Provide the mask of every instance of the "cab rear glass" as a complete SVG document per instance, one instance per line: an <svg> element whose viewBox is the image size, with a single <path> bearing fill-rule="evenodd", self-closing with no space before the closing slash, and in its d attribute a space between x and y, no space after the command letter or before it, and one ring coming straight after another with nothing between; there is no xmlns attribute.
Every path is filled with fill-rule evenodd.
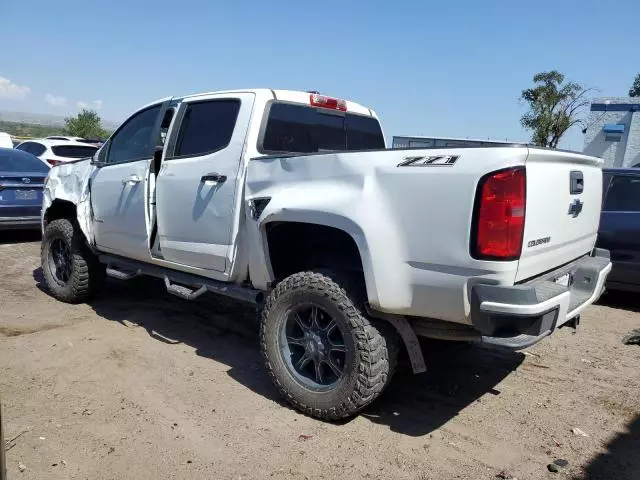
<svg viewBox="0 0 640 480"><path fill-rule="evenodd" d="M350 113L338 112L326 109L296 104L274 102L270 106L262 140L259 150L264 153L312 153L332 151L349 151L379 149L385 149L384 138L378 120L372 117Z"/></svg>
<svg viewBox="0 0 640 480"><path fill-rule="evenodd" d="M87 146L77 145L62 145L51 147L53 153L57 156L76 159L88 157L93 156L98 149L98 147Z"/></svg>

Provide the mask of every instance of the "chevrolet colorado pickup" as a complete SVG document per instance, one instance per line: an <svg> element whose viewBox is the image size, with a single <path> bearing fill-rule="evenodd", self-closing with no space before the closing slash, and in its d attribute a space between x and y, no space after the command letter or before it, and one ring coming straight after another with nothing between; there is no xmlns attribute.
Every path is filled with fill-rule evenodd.
<svg viewBox="0 0 640 480"><path fill-rule="evenodd" d="M322 419L350 417L374 400L390 381L398 349L404 345L415 373L426 369L417 336L480 342L517 350L532 345L566 323L576 323L581 311L599 298L611 265L607 251L594 248L601 208L602 160L574 153L521 146L474 148L388 150L375 112L356 103L312 93L271 90L241 90L162 99L138 110L116 130L93 158L53 167L45 182L42 215L42 265L45 282L53 296L64 302L83 302L98 290L105 276L126 280L142 274L162 278L169 293L190 300L210 291L262 306L260 338L267 371L284 397L298 409Z"/></svg>

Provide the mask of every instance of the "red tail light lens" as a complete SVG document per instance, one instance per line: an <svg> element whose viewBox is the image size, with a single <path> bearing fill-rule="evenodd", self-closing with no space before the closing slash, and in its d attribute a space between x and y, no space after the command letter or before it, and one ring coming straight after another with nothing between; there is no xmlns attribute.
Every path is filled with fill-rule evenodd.
<svg viewBox="0 0 640 480"><path fill-rule="evenodd" d="M525 217L526 187L526 172L523 166L493 173L483 179L479 187L477 202L479 202L476 219L476 244L475 253L476 258L487 259L510 260L518 259L521 255Z"/></svg>
<svg viewBox="0 0 640 480"><path fill-rule="evenodd" d="M55 166L63 162L57 160L47 159L46 162L52 166Z"/></svg>
<svg viewBox="0 0 640 480"><path fill-rule="evenodd" d="M312 93L310 96L310 103L312 106L330 109L341 111L347 111L347 105L345 100L327 97L319 94Z"/></svg>

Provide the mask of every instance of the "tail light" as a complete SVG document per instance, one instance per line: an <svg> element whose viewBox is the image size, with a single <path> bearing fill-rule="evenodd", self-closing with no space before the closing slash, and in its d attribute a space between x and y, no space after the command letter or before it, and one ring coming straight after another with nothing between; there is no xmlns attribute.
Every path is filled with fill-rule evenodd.
<svg viewBox="0 0 640 480"><path fill-rule="evenodd" d="M333 98L328 97L314 93L310 94L310 103L312 106L330 109L341 111L347 111L347 105L345 100Z"/></svg>
<svg viewBox="0 0 640 480"><path fill-rule="evenodd" d="M48 159L45 161L52 166L55 166L61 164L62 162L58 160Z"/></svg>
<svg viewBox="0 0 640 480"><path fill-rule="evenodd" d="M479 185L476 200L476 212L474 225L475 233L475 245L471 245L475 258L481 259L514 260L520 257L522 248L525 214L526 192L526 172L524 167L518 167L492 173L483 178Z"/></svg>

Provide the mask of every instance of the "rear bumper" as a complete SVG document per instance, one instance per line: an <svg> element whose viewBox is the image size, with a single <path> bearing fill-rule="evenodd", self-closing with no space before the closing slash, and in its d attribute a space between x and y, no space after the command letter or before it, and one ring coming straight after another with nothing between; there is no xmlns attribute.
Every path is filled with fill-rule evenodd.
<svg viewBox="0 0 640 480"><path fill-rule="evenodd" d="M0 217L0 230L28 229L41 229L41 218L38 214L38 216L24 216L4 217Z"/></svg>
<svg viewBox="0 0 640 480"><path fill-rule="evenodd" d="M596 249L591 255L582 258L568 265L525 284L510 287L489 285L475 285L472 290L471 299L471 319L473 326L481 335L479 342L517 350L531 346L552 333L557 328L577 317L588 306L597 301L604 291L606 279L612 267L608 250ZM568 275L573 281L567 286L557 283L556 279Z"/></svg>

